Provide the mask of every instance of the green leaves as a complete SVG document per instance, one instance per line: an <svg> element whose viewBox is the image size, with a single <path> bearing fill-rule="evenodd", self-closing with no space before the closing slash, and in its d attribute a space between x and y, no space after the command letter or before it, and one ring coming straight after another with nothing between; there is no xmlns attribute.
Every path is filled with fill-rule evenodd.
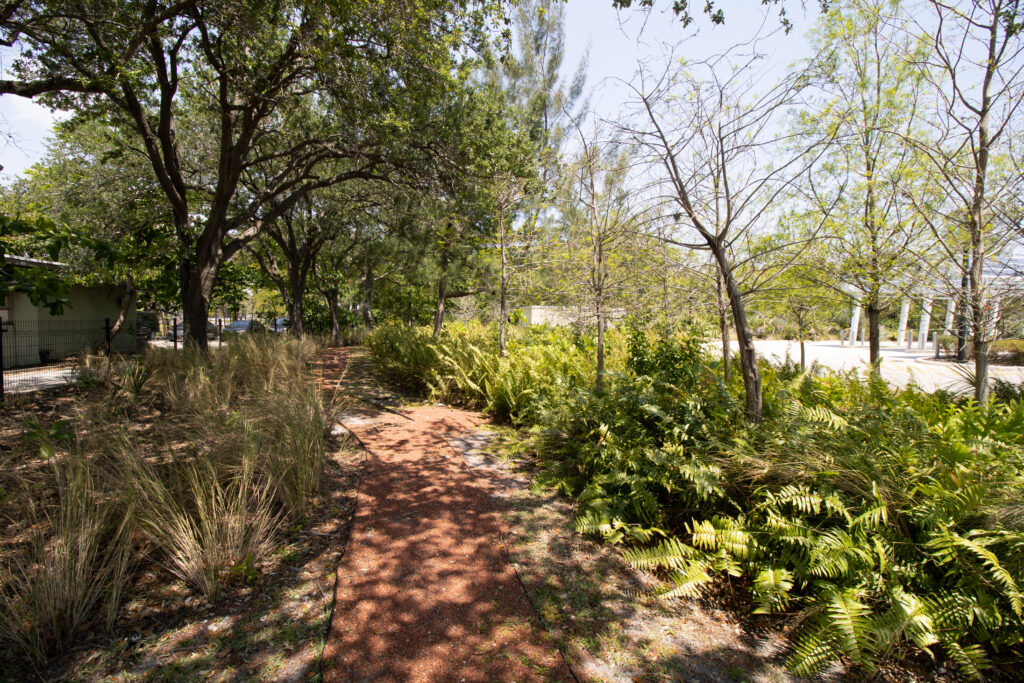
<svg viewBox="0 0 1024 683"><path fill-rule="evenodd" d="M802 622L789 663L792 672L809 677L839 659L869 669L917 650L953 661L965 676L978 676L994 655L1005 658L1024 655L1024 599L1019 581L1024 574L1024 535L1014 514L1024 482L1024 453L1021 449L1022 404L980 406L911 391L896 393L856 377L765 366L766 393L780 403L763 425L737 430L734 422L743 417L720 406L721 388L700 352L683 339L672 342L646 332L615 339L612 355L628 351L627 373L613 376L608 390L599 396L587 389L586 353L559 344L560 333L548 332L539 340L517 339L505 359L495 359L492 331L452 326L433 347L434 383L481 405L498 397L534 432L527 444L538 452L541 469L535 485L552 487L577 499L576 530L622 546L623 557L636 569L652 573L661 582L654 593L664 598L695 597L712 581L746 577L755 613L797 613ZM418 348L426 332L377 332L381 352L404 354L405 361L429 356ZM410 346L383 347L392 334L402 336ZM384 368L396 358L380 357Z"/></svg>

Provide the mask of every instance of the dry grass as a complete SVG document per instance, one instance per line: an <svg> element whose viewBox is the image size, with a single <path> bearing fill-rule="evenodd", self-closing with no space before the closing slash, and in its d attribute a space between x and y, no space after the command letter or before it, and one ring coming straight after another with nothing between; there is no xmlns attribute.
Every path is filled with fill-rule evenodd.
<svg viewBox="0 0 1024 683"><path fill-rule="evenodd" d="M60 653L76 635L98 620L109 629L122 597L130 562L130 543L133 520L132 505L120 506L103 497L98 479L88 462L70 458L53 466L58 501L29 502L26 509L33 530L23 552L13 558L7 570L0 600L0 637L26 655L35 667L42 666L50 653Z"/></svg>
<svg viewBox="0 0 1024 683"><path fill-rule="evenodd" d="M314 342L251 337L236 340L226 349L207 356L189 351L151 350L144 359L84 358L80 382L58 413L33 412L23 401L5 406L7 414L21 412L20 434L6 456L10 465L0 478L0 494L9 515L0 554L0 645L38 670L88 632L94 634L110 625L133 578L131 567L154 563L211 602L227 582L254 582L286 525L302 521L319 487L327 451L326 432L327 416L310 369L321 348Z"/></svg>

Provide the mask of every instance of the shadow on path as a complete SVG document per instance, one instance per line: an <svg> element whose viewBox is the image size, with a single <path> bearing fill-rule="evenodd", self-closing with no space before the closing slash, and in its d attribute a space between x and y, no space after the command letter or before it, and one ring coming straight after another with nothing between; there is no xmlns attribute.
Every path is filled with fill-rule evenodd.
<svg viewBox="0 0 1024 683"><path fill-rule="evenodd" d="M375 393L342 422L368 449L367 468L359 494L349 547L339 567L333 618L324 653L324 681L410 681L573 680L573 676L534 614L529 601L511 566L503 539L506 532L486 496L487 483L466 469L445 438L471 430L482 420L477 414L443 407L421 407L397 410L388 396ZM325 360L325 379L345 370L351 350L335 350ZM359 399L362 371L354 372L350 388ZM353 363L366 361L353 356Z"/></svg>

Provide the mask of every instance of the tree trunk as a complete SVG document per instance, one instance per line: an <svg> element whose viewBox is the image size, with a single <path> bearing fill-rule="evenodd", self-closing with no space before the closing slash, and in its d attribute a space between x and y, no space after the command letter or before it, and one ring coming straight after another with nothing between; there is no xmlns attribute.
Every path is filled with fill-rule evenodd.
<svg viewBox="0 0 1024 683"><path fill-rule="evenodd" d="M133 276L130 274L125 277L125 292L119 312L118 317L110 331L111 344L121 331L126 320L129 312L137 297L138 293L134 286Z"/></svg>
<svg viewBox="0 0 1024 683"><path fill-rule="evenodd" d="M322 292L325 298L329 310L331 322L332 346L336 347L340 346L340 330L338 310L338 290L335 288L328 288Z"/></svg>
<svg viewBox="0 0 1024 683"><path fill-rule="evenodd" d="M985 310L982 271L984 248L983 239L979 229L973 236L972 260L970 272L971 304L971 311L973 319L973 338L975 353L975 399L978 404L985 404L988 399L989 390L988 363L987 353L990 341L988 337L988 320Z"/></svg>
<svg viewBox="0 0 1024 683"><path fill-rule="evenodd" d="M718 263L730 304L737 336L744 385L747 419L752 423L762 422L763 406L761 390L761 378L753 342L753 338L745 312L745 306L725 254L719 244L714 244L713 253Z"/></svg>
<svg viewBox="0 0 1024 683"><path fill-rule="evenodd" d="M300 338L304 335L304 295L306 283L306 274L303 268L294 268L289 263L290 291L288 310L290 323L290 332L293 337Z"/></svg>
<svg viewBox="0 0 1024 683"><path fill-rule="evenodd" d="M506 330L508 314L507 289L507 262L505 245L504 240L504 229L502 226L501 237L501 256L499 316L499 357L504 356L506 347Z"/></svg>
<svg viewBox="0 0 1024 683"><path fill-rule="evenodd" d="M877 369L877 365L880 358L880 330L879 321L881 312L876 297L873 295L868 298L866 309L868 320L869 348L869 360L873 369Z"/></svg>
<svg viewBox="0 0 1024 683"><path fill-rule="evenodd" d="M447 248L442 251L441 260L441 273L438 279L437 290L437 300L434 319L433 338L438 339L441 335L447 295L447 271L449 263L449 254Z"/></svg>
<svg viewBox="0 0 1024 683"><path fill-rule="evenodd" d="M979 404L983 404L987 402L989 397L989 367L988 354L990 343L986 338L984 341L974 341L975 361L975 399Z"/></svg>
<svg viewBox="0 0 1024 683"><path fill-rule="evenodd" d="M605 360L604 336L605 322L605 314L603 304L602 297L599 293L596 299L597 331L597 340L596 359L597 363L595 389L597 394L602 394L604 390Z"/></svg>
<svg viewBox="0 0 1024 683"><path fill-rule="evenodd" d="M728 305L724 295L724 287L720 269L716 265L716 287L717 303L720 333L722 343L723 375L724 381L727 385L731 378L731 351L729 337Z"/></svg>
<svg viewBox="0 0 1024 683"><path fill-rule="evenodd" d="M362 311L365 328L372 330L374 326L374 321L372 315L372 302L375 279L373 275L372 266L368 264L364 275L363 284L363 294Z"/></svg>
<svg viewBox="0 0 1024 683"><path fill-rule="evenodd" d="M208 349L206 330L213 288L220 263L219 250L212 252L198 250L197 263L193 265L184 264L182 268L182 309L184 329L183 343L204 351Z"/></svg>
<svg viewBox="0 0 1024 683"><path fill-rule="evenodd" d="M802 332L799 340L800 352L800 364L801 370L806 370L806 358L805 345L805 341Z"/></svg>
<svg viewBox="0 0 1024 683"><path fill-rule="evenodd" d="M970 260L968 251L965 248L963 258L961 284L961 300L957 309L957 317L958 321L957 330L957 352L956 357L958 362L966 362L966 348L968 336L968 323L967 314L969 303L969 274Z"/></svg>

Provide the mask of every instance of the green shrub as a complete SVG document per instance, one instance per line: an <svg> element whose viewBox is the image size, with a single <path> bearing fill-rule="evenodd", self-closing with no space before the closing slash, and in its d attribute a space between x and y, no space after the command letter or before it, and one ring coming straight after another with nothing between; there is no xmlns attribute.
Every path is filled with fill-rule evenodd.
<svg viewBox="0 0 1024 683"><path fill-rule="evenodd" d="M989 349L989 356L990 360L1013 365L1024 365L1024 340L1016 339L1006 339L1002 340L997 340L991 343Z"/></svg>
<svg viewBox="0 0 1024 683"><path fill-rule="evenodd" d="M698 330L658 332L634 327L615 340L618 366L602 396L591 392L592 365L570 332L529 330L509 344L509 354L499 359L488 328L452 326L436 343L424 331L402 330L403 344L369 340L381 365L401 368L437 395L479 406L531 429L532 444L541 459L540 481L578 499L577 529L623 545L632 565L660 574L665 596L693 596L717 576L746 577L757 612L803 612L789 666L794 672L810 676L833 660L844 659L869 669L919 648L948 659L973 678L995 658L1007 661L1024 657L1024 504L1024 404L1017 399L984 406L946 394L891 390L878 376L863 381L855 374L802 371L793 364L762 364L766 420L762 425L748 425L743 418L740 377L722 383L720 363L707 355ZM388 356L398 348L417 349L403 359Z"/></svg>
<svg viewBox="0 0 1024 683"><path fill-rule="evenodd" d="M498 355L496 325L454 323L445 328L439 340L434 340L427 329L391 326L376 329L366 341L377 365L386 375L406 388L446 403L483 409L500 420L519 425L533 423L551 399L592 383L595 369L591 351L586 341L546 328L531 328L511 331L504 357Z"/></svg>

